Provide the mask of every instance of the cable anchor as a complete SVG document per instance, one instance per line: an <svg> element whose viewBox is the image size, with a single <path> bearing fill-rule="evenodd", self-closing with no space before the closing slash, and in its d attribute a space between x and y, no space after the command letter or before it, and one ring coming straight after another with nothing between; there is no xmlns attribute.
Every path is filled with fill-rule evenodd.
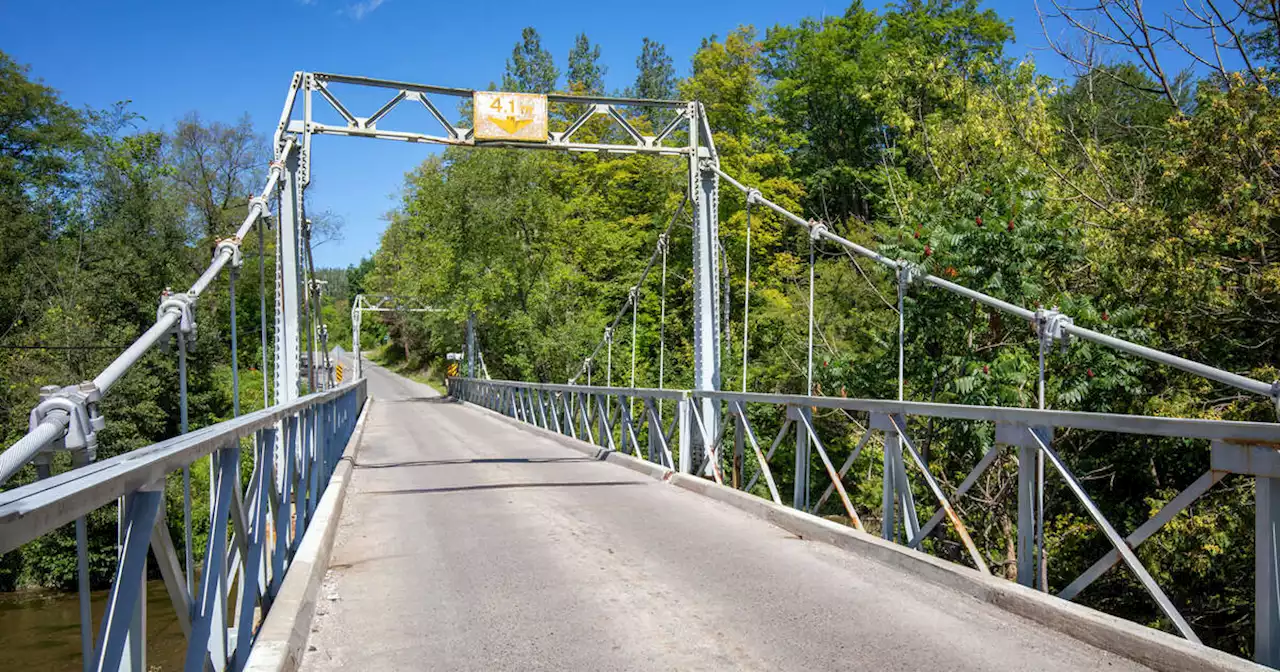
<svg viewBox="0 0 1280 672"><path fill-rule="evenodd" d="M1051 309L1038 308L1035 314L1037 333L1041 344L1047 351L1055 341L1060 343L1062 352L1065 353L1069 345L1069 335L1065 329L1074 323L1073 318L1061 313L1056 306Z"/></svg>
<svg viewBox="0 0 1280 672"><path fill-rule="evenodd" d="M225 251L229 253L229 262L232 268L237 269L241 268L243 264L243 257L239 240L233 237L218 241L215 248L215 258Z"/></svg>
<svg viewBox="0 0 1280 672"><path fill-rule="evenodd" d="M179 318L173 329L169 333L161 342L162 351L168 352L170 335L175 336L180 333L184 336L182 340L188 353L194 352L197 335L197 327L194 312L194 303L195 297L188 293L174 292L167 287L161 295L161 299L157 312L157 320L163 319L166 314L177 314Z"/></svg>
<svg viewBox="0 0 1280 672"><path fill-rule="evenodd" d="M900 259L897 263L897 276L898 282L901 287L907 287L913 284L923 277L924 272L920 266L912 262Z"/></svg>
<svg viewBox="0 0 1280 672"><path fill-rule="evenodd" d="M105 420L100 411L101 390L91 381L86 381L76 385L63 387L51 386L42 387L40 393L41 401L29 414L29 429L33 431L44 422L49 414L55 412L67 413L68 419L65 434L42 449L33 461L38 465L48 465L54 452L58 450L65 450L73 453L73 461L77 464L92 462L96 457L98 442L96 434L105 427Z"/></svg>

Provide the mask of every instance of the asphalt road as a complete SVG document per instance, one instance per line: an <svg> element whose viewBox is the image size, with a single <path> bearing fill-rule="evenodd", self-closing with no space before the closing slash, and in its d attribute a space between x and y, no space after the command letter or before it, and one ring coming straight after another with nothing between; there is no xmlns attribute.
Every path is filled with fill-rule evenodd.
<svg viewBox="0 0 1280 672"><path fill-rule="evenodd" d="M371 410L302 666L302 670L930 670L1131 670L1146 669L947 589L916 582L907 574L820 543L807 542L737 510L589 457L470 408L444 401L431 389L369 365L365 367L376 403Z"/></svg>

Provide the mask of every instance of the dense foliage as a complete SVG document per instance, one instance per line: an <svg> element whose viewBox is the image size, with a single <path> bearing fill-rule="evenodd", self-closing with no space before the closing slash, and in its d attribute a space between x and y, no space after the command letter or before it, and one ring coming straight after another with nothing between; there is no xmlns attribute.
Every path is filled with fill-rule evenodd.
<svg viewBox="0 0 1280 672"><path fill-rule="evenodd" d="M841 235L1022 306L1059 306L1080 324L1264 380L1276 379L1277 215L1280 110L1275 100L1274 17L1241 27L1253 69L1171 77L1137 57L1090 65L1069 82L1056 81L1004 52L1014 35L1008 23L976 2L910 1L876 12L855 3L843 14L758 31L748 26L702 41L686 78L675 81L661 45L647 41L637 62L642 72L623 93L697 100L706 105L724 169L789 209L824 221ZM424 317L393 316L382 324L398 351L422 368L441 369L445 353L458 348L467 311L478 313L481 348L493 377L562 382L577 371L635 282L686 190L685 163L648 157L449 150L414 171L363 282L367 289L421 297L448 311ZM917 287L906 296L906 398L968 404L1036 405L1037 346L1031 326L935 290ZM1252 559L1252 482L1231 476L1141 549L1139 554L1207 643L1247 653L1252 635ZM816 247L815 394L888 398L896 394L896 287L889 273L826 243ZM1275 421L1271 402L1078 341L1050 355L1047 400L1050 408ZM750 216L752 264L748 386L752 391L805 392L809 239L796 227L758 209ZM1056 443L1111 520L1128 532L1207 469L1208 444L1067 432ZM691 377L689 231L685 214L673 229L664 324L659 321L662 293L656 271L639 290L635 384L657 386L659 338L665 339L665 386L688 386ZM1011 456L989 472L959 505L991 566L1013 576L1016 468ZM1108 548L1093 523L1055 478L1049 477L1048 586L1061 589ZM730 297L723 385L736 389L741 383L741 302L748 215L741 194L722 187L718 206ZM993 439L991 426L923 421L912 428L936 476L952 491ZM1159 627L1170 627L1125 569L1111 571L1080 597L1085 603ZM558 86L555 60L527 28L502 80L521 90L548 91ZM853 469L855 504L878 525L880 453L873 446ZM631 383L629 323L592 366L595 382ZM583 36L571 52L565 90L596 89L598 51ZM860 436L865 418L826 413L819 419L839 463ZM966 562L952 531L942 530L927 542L933 553ZM780 421L771 411L760 410L760 434ZM652 113L635 113L633 124L652 129ZM825 487L827 477L815 463L814 487ZM784 446L776 464L791 463Z"/></svg>

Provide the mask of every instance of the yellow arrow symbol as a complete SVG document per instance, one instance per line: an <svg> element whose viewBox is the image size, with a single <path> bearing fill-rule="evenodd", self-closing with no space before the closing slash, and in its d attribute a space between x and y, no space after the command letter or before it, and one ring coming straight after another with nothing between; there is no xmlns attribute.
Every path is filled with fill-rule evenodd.
<svg viewBox="0 0 1280 672"><path fill-rule="evenodd" d="M511 116L504 118L491 118L492 122L508 133L514 135L522 128L532 123L532 119L518 119Z"/></svg>

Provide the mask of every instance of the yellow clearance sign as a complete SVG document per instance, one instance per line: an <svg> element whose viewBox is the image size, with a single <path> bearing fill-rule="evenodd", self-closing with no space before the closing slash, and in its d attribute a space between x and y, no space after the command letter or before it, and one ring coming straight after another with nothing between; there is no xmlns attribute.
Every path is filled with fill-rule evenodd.
<svg viewBox="0 0 1280 672"><path fill-rule="evenodd" d="M458 364L455 362L450 362L447 368L447 375L450 377L454 377L458 376L459 370Z"/></svg>
<svg viewBox="0 0 1280 672"><path fill-rule="evenodd" d="M478 140L501 140L545 143L547 139L547 96L540 94L501 92L485 92L475 91L473 95L474 137Z"/></svg>
<svg viewBox="0 0 1280 672"><path fill-rule="evenodd" d="M335 366L335 373L336 381L340 383L344 378L344 372L343 367L340 363Z"/></svg>

